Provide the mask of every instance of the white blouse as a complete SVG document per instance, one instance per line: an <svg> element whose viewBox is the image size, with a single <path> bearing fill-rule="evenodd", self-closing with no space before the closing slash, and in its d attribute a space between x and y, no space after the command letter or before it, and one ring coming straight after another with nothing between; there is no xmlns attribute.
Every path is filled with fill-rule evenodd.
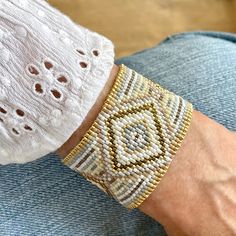
<svg viewBox="0 0 236 236"><path fill-rule="evenodd" d="M66 16L52 7L45 0L0 0L0 164L17 163L22 163L34 160L50 152L54 151L64 143L80 125L90 109L91 109L108 78L114 62L114 45L110 40L73 22Z"/></svg>

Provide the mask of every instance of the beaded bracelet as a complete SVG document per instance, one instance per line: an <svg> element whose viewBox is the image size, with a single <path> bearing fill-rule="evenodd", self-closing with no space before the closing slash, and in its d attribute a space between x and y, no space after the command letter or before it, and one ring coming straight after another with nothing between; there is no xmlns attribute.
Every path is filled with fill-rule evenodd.
<svg viewBox="0 0 236 236"><path fill-rule="evenodd" d="M192 104L150 80L124 65L120 65L119 71L112 88L99 114L93 124L76 147L64 158L63 163L67 165L72 169L78 172L109 195L113 197L124 206L130 209L138 207L151 193L156 187L166 172L171 162L187 132L191 120L193 108Z"/></svg>

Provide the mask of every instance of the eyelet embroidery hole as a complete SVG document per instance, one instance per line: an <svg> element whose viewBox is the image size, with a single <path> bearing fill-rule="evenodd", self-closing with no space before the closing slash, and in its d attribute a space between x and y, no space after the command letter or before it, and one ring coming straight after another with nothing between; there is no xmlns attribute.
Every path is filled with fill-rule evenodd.
<svg viewBox="0 0 236 236"><path fill-rule="evenodd" d="M79 54L84 55L86 54L81 50L78 49L76 50Z"/></svg>
<svg viewBox="0 0 236 236"><path fill-rule="evenodd" d="M17 135L21 134L14 128L12 128L12 132L16 135Z"/></svg>
<svg viewBox="0 0 236 236"><path fill-rule="evenodd" d="M4 114L7 114L7 111L1 107L0 108L0 112Z"/></svg>
<svg viewBox="0 0 236 236"><path fill-rule="evenodd" d="M44 93L43 92L43 90L41 84L37 83L35 85L35 91L40 94Z"/></svg>
<svg viewBox="0 0 236 236"><path fill-rule="evenodd" d="M25 130L29 131L33 131L33 130L30 126L26 124L24 127Z"/></svg>
<svg viewBox="0 0 236 236"><path fill-rule="evenodd" d="M4 121L1 117L0 119L0 122L3 123L4 123Z"/></svg>
<svg viewBox="0 0 236 236"><path fill-rule="evenodd" d="M28 66L28 70L30 74L34 75L38 75L39 73L38 69L34 66L33 65L29 65L31 66Z"/></svg>
<svg viewBox="0 0 236 236"><path fill-rule="evenodd" d="M24 111L23 111L19 109L17 109L16 112L17 115L21 117L24 117L25 114Z"/></svg>
<svg viewBox="0 0 236 236"><path fill-rule="evenodd" d="M48 61L44 61L44 65L46 69L51 70L49 69L53 68L53 64L52 63Z"/></svg>
<svg viewBox="0 0 236 236"><path fill-rule="evenodd" d="M52 90L51 91L52 95L57 99L60 99L62 95L58 90L54 89Z"/></svg>
<svg viewBox="0 0 236 236"><path fill-rule="evenodd" d="M99 51L97 50L93 50L92 52L94 56L97 56L95 57L99 56Z"/></svg>
<svg viewBox="0 0 236 236"><path fill-rule="evenodd" d="M68 81L66 77L62 75L57 78L58 82L63 83L68 83Z"/></svg>
<svg viewBox="0 0 236 236"><path fill-rule="evenodd" d="M84 62L80 62L79 65L80 63L81 68L87 68L88 64Z"/></svg>

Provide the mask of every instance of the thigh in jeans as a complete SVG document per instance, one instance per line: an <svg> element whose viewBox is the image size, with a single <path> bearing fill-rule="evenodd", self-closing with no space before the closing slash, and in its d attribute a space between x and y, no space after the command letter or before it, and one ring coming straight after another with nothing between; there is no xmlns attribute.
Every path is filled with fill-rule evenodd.
<svg viewBox="0 0 236 236"><path fill-rule="evenodd" d="M78 174L63 166L54 153L34 162L23 165L0 166L0 235L84 235L96 236L105 235L114 236L135 235L165 235L163 228L157 223L137 210L128 211L83 178ZM192 102L195 108L232 130L236 130L236 52L236 36L231 34L208 32L198 32L173 35L155 47L118 60L117 63L123 63L179 95Z"/></svg>
<svg viewBox="0 0 236 236"><path fill-rule="evenodd" d="M118 63L123 63L141 73L171 91L179 95L192 102L195 109L200 111L211 118L224 125L231 130L236 130L236 34L212 32L194 32L188 33L177 34L169 37L151 50L149 49L139 52L132 56L132 60L128 57L118 60Z"/></svg>

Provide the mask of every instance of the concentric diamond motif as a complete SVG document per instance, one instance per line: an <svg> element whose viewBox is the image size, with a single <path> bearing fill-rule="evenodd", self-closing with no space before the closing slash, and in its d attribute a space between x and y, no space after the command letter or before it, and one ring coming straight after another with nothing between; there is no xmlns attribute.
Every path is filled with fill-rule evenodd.
<svg viewBox="0 0 236 236"><path fill-rule="evenodd" d="M143 104L137 107L131 107L125 110L121 110L108 118L107 126L108 130L109 138L109 145L113 151L112 160L116 169L119 170L130 168L134 168L143 165L149 161L154 160L160 158L164 155L164 141L162 133L161 123L159 120L155 106L152 102L148 104Z"/></svg>

